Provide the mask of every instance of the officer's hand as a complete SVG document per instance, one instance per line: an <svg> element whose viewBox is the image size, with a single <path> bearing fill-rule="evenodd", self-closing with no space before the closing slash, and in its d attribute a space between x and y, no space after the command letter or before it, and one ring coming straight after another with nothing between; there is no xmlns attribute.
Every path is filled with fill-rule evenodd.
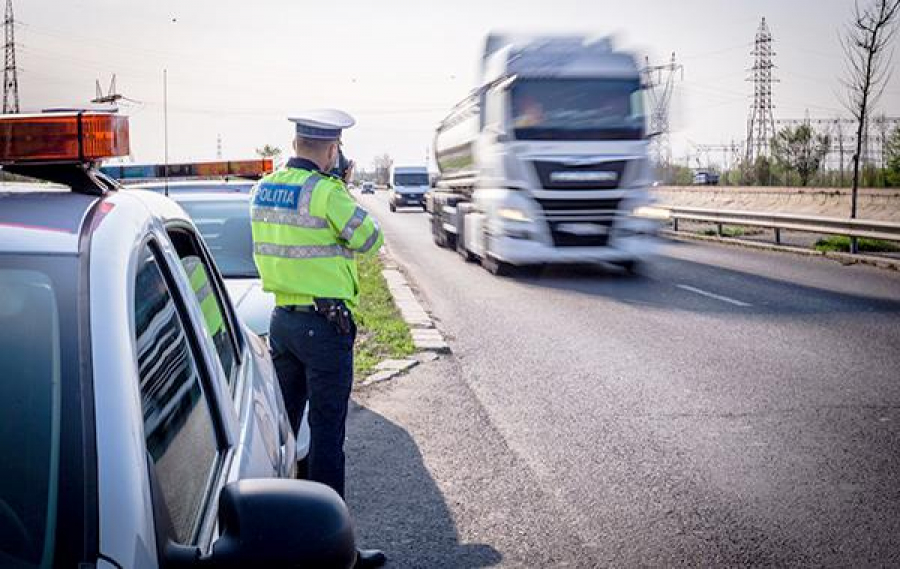
<svg viewBox="0 0 900 569"><path fill-rule="evenodd" d="M352 179L355 168L355 161L350 160L347 168L344 175L343 180L345 184L349 184Z"/></svg>

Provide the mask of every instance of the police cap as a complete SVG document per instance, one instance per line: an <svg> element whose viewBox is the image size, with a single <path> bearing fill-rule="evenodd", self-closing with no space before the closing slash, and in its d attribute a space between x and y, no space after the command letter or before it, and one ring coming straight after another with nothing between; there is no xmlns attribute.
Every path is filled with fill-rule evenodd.
<svg viewBox="0 0 900 569"><path fill-rule="evenodd" d="M296 125L296 135L303 138L325 140L335 140L340 139L342 130L353 126L356 122L350 115L342 111L333 109L318 109L302 112L288 118Z"/></svg>

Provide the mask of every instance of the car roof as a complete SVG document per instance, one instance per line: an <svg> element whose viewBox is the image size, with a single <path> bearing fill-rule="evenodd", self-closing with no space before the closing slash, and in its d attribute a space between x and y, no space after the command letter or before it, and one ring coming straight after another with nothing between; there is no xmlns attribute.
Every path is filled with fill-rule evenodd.
<svg viewBox="0 0 900 569"><path fill-rule="evenodd" d="M66 187L47 184L18 183L14 184L0 184L0 252L76 253L82 225L88 213L99 198L72 192Z"/></svg>
<svg viewBox="0 0 900 569"><path fill-rule="evenodd" d="M99 202L108 202L107 208L102 210L104 217L127 217L144 219L154 216L163 223L175 220L190 222L190 218L179 205L167 197L148 191L113 191L101 197L74 192L66 187L47 184L16 183L12 184L0 184L0 253L51 254L77 254L79 250L79 238L85 230L94 231L96 224L86 229L85 224L91 212Z"/></svg>

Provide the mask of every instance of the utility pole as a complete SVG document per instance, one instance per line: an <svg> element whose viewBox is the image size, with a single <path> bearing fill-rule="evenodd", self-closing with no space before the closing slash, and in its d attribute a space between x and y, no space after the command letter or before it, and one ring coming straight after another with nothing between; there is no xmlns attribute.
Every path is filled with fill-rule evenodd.
<svg viewBox="0 0 900 569"><path fill-rule="evenodd" d="M5 38L5 61L4 78L3 113L20 113L19 100L18 83L16 57L15 23L12 0L7 0L6 7L4 24Z"/></svg>
<svg viewBox="0 0 900 569"><path fill-rule="evenodd" d="M750 165L754 164L758 157L768 157L770 153L770 146L771 140L775 133L772 96L772 83L777 81L772 75L774 50L772 49L773 37L763 16L755 37L754 48L751 53L754 57L754 64L750 70L752 74L747 80L754 83L754 97L748 118L747 130L746 159Z"/></svg>
<svg viewBox="0 0 900 569"><path fill-rule="evenodd" d="M680 72L683 80L683 65L676 63L675 53L673 52L669 63L661 65L651 66L647 57L645 61L645 67L642 71L645 89L647 88L650 100L650 131L654 136L651 142L651 154L655 157L656 167L668 167L671 162L671 150L669 140L669 110L674 90L674 85L676 73Z"/></svg>

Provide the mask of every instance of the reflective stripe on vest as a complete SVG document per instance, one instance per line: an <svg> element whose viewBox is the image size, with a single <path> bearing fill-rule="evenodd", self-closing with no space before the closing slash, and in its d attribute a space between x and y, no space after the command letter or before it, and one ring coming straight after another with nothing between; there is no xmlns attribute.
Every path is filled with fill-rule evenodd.
<svg viewBox="0 0 900 569"><path fill-rule="evenodd" d="M329 227L326 219L313 216L309 213L313 191L316 185L323 178L317 174L311 174L302 185L261 183L254 200L254 204L251 213L252 221L288 225L304 228L317 229L323 229Z"/></svg>
<svg viewBox="0 0 900 569"><path fill-rule="evenodd" d="M378 240L380 238L381 232L380 228L376 222L374 230L367 240L362 245L359 250L360 253L366 253L371 250L371 249Z"/></svg>
<svg viewBox="0 0 900 569"><path fill-rule="evenodd" d="M353 259L353 252L340 244L328 245L284 245L262 242L256 242L254 245L254 252L259 255L293 259L303 259L320 258L343 257L349 259Z"/></svg>
<svg viewBox="0 0 900 569"><path fill-rule="evenodd" d="M352 238L356 229L360 227L368 214L361 208L357 207L353 214L340 233L340 238L347 242L349 242Z"/></svg>

